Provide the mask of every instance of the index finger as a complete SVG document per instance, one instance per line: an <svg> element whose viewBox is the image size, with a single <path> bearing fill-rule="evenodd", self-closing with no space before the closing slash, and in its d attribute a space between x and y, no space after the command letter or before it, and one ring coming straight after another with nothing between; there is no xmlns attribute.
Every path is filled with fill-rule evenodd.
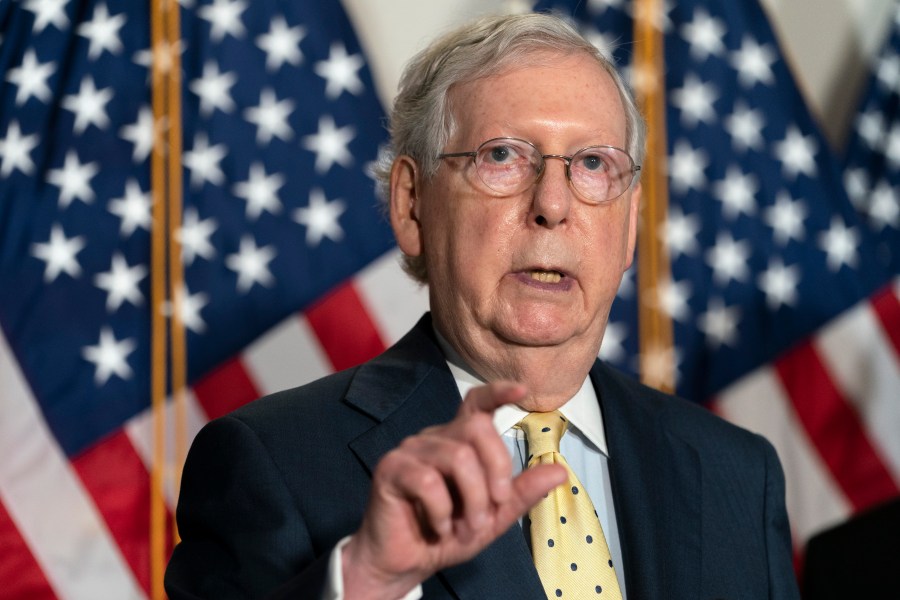
<svg viewBox="0 0 900 600"><path fill-rule="evenodd" d="M514 403L524 399L527 394L527 389L524 385L510 381L497 381L473 388L467 393L460 409L460 414L471 414L475 412L492 413L501 406Z"/></svg>

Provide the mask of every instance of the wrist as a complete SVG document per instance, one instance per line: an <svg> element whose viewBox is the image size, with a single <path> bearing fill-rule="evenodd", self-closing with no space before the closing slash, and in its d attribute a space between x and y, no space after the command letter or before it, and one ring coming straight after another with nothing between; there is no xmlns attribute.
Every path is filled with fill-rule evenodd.
<svg viewBox="0 0 900 600"><path fill-rule="evenodd" d="M412 573L391 573L379 568L375 560L373 560L374 554L368 550L364 542L360 541L358 535L353 535L341 549L342 578L344 591L344 598L356 600L397 600L405 598L423 580Z"/></svg>

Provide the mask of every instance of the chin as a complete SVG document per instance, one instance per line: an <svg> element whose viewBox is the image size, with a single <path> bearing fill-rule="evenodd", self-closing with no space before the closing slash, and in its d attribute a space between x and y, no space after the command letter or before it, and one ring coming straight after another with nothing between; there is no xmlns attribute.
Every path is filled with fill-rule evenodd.
<svg viewBox="0 0 900 600"><path fill-rule="evenodd" d="M521 316L512 319L498 328L498 333L504 338L511 342L519 345L536 347L543 346L554 346L562 344L579 334L580 330L575 324L568 320L543 317L539 318L532 316Z"/></svg>

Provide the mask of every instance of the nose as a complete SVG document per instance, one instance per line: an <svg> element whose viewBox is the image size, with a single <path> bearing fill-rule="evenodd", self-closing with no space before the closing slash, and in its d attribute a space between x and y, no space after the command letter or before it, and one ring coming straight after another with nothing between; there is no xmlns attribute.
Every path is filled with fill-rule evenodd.
<svg viewBox="0 0 900 600"><path fill-rule="evenodd" d="M572 193L567 176L567 158L555 155L545 155L544 170L533 188L533 194L531 212L531 217L536 225L551 229L566 222L573 201ZM560 160L556 161L546 160L555 158Z"/></svg>

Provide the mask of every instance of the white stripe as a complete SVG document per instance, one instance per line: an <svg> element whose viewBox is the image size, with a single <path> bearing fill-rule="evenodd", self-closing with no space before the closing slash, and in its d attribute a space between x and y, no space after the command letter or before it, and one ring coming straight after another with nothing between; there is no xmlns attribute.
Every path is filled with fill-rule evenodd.
<svg viewBox="0 0 900 600"><path fill-rule="evenodd" d="M0 496L22 536L59 598L92 600L98 598L146 598L107 529L95 506L47 427L4 337L0 332L0 464Z"/></svg>
<svg viewBox="0 0 900 600"><path fill-rule="evenodd" d="M396 248L372 263L355 276L355 287L366 309L384 341L389 345L400 339L428 309L428 288L415 283L410 277L403 272L399 264L401 253Z"/></svg>
<svg viewBox="0 0 900 600"><path fill-rule="evenodd" d="M314 332L303 315L299 313L286 319L259 338L241 353L242 362L260 392L266 394L295 387L315 380L332 372L333 369Z"/></svg>
<svg viewBox="0 0 900 600"><path fill-rule="evenodd" d="M816 532L846 519L852 512L851 507L813 446L792 408L783 387L772 369L766 367L757 370L727 388L717 401L717 410L729 421L764 436L774 445L784 470L786 482L786 504L795 540L803 544Z"/></svg>
<svg viewBox="0 0 900 600"><path fill-rule="evenodd" d="M896 482L900 485L900 368L898 357L884 331L878 318L869 302L865 302L842 315L823 329L814 341L815 347L837 386L856 409L866 430L867 435Z"/></svg>
<svg viewBox="0 0 900 600"><path fill-rule="evenodd" d="M124 427L125 432L136 452L149 472L152 473L154 451L152 408L148 408L127 421ZM168 507L173 511L176 504L177 495L174 484L175 480L175 469L181 469L183 458L176 463L175 456L175 428L175 408L171 399L167 402L164 413L166 438L166 471L164 475L164 492ZM206 414L192 393L188 391L185 398L186 420L186 441L189 448L191 442L207 420Z"/></svg>

